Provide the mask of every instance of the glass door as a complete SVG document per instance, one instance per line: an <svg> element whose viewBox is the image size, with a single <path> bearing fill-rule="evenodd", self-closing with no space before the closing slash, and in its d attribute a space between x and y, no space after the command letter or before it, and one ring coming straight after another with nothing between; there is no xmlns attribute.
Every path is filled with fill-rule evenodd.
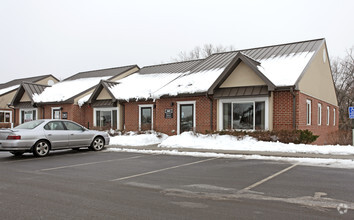
<svg viewBox="0 0 354 220"><path fill-rule="evenodd" d="M180 133L182 133L186 131L193 131L194 123L194 113L193 104L183 104L181 105L180 106Z"/></svg>
<svg viewBox="0 0 354 220"><path fill-rule="evenodd" d="M141 116L140 123L141 121L140 128L142 131L147 130L152 130L152 108L150 107L141 107Z"/></svg>

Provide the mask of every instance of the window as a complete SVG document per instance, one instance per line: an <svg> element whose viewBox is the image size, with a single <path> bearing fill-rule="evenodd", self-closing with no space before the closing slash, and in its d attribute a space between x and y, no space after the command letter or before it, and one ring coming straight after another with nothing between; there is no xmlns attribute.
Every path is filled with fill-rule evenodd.
<svg viewBox="0 0 354 220"><path fill-rule="evenodd" d="M36 128L36 127L44 122L45 121L39 120L35 121L33 121L27 122L23 124L17 126L14 128L21 129L32 129Z"/></svg>
<svg viewBox="0 0 354 220"><path fill-rule="evenodd" d="M195 118L196 112L196 101L178 101L177 104L177 134L180 134L187 131L195 131L196 129L196 116Z"/></svg>
<svg viewBox="0 0 354 220"><path fill-rule="evenodd" d="M68 130L83 131L84 129L79 125L72 122L64 121L63 124L64 122L65 126L67 129Z"/></svg>
<svg viewBox="0 0 354 220"><path fill-rule="evenodd" d="M117 117L118 119L118 108L95 108L94 111L94 126L100 127L103 128L103 127L108 128L112 128L117 129L118 122Z"/></svg>
<svg viewBox="0 0 354 220"><path fill-rule="evenodd" d="M61 108L59 107L53 107L52 110L52 119L61 119Z"/></svg>
<svg viewBox="0 0 354 220"><path fill-rule="evenodd" d="M0 123L11 123L12 121L12 112L10 111L0 111Z"/></svg>
<svg viewBox="0 0 354 220"><path fill-rule="evenodd" d="M36 120L37 118L37 110L35 109L21 109L20 112L20 123L28 122L29 121Z"/></svg>
<svg viewBox="0 0 354 220"><path fill-rule="evenodd" d="M337 125L336 124L336 109L333 109L333 126Z"/></svg>
<svg viewBox="0 0 354 220"><path fill-rule="evenodd" d="M327 126L328 126L330 122L330 108L331 107L327 106L327 122L326 120Z"/></svg>
<svg viewBox="0 0 354 220"><path fill-rule="evenodd" d="M318 125L321 125L322 120L321 122L322 116L322 104L318 103L318 116L317 114L318 121Z"/></svg>
<svg viewBox="0 0 354 220"><path fill-rule="evenodd" d="M239 100L226 101L221 101L222 103L221 108L222 106L222 126L219 126L224 130L232 129L249 130L267 130L266 105L267 101L245 101L241 99Z"/></svg>
<svg viewBox="0 0 354 220"><path fill-rule="evenodd" d="M311 125L311 100L306 100L306 107L307 105L306 110L306 123L307 125Z"/></svg>
<svg viewBox="0 0 354 220"><path fill-rule="evenodd" d="M63 123L60 121L53 121L48 123L44 126L45 131L46 130L65 130Z"/></svg>
<svg viewBox="0 0 354 220"><path fill-rule="evenodd" d="M153 105L139 105L139 130L152 130L153 128Z"/></svg>

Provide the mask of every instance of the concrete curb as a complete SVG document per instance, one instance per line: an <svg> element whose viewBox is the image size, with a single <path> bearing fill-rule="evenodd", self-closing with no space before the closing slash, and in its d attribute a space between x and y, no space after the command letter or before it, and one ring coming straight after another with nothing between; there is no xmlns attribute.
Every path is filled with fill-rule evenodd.
<svg viewBox="0 0 354 220"><path fill-rule="evenodd" d="M138 146L131 146L109 145L105 146L108 148L120 148L124 149L145 150L159 151L164 150L168 151L189 152L214 153L226 154L239 155L259 155L264 156L285 157L308 158L312 158L333 159L345 159L354 160L354 155L339 155L319 154L297 153L278 152L258 151L249 151L227 150L215 150L205 149L183 148L174 148L158 147L157 144L156 145Z"/></svg>

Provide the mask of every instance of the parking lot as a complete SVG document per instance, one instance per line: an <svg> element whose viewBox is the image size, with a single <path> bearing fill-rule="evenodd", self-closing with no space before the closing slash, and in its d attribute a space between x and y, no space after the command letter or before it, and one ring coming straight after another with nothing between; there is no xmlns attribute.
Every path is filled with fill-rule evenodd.
<svg viewBox="0 0 354 220"><path fill-rule="evenodd" d="M256 219L308 219L353 219L354 197L354 170L304 166L284 162L270 161L178 156L115 152L94 152L86 150L75 151L67 150L55 152L44 158L35 158L30 153L17 158L6 152L0 152L0 211L2 219L170 219L237 219L241 218Z"/></svg>

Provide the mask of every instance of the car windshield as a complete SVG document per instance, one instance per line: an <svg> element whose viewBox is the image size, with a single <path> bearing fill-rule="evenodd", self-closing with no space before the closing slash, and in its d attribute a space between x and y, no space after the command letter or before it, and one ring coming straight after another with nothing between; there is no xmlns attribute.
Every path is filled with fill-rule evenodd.
<svg viewBox="0 0 354 220"><path fill-rule="evenodd" d="M44 122L43 120L35 120L37 121L32 121L26 122L22 124L15 127L15 128L20 129L32 129L36 128L36 127Z"/></svg>

